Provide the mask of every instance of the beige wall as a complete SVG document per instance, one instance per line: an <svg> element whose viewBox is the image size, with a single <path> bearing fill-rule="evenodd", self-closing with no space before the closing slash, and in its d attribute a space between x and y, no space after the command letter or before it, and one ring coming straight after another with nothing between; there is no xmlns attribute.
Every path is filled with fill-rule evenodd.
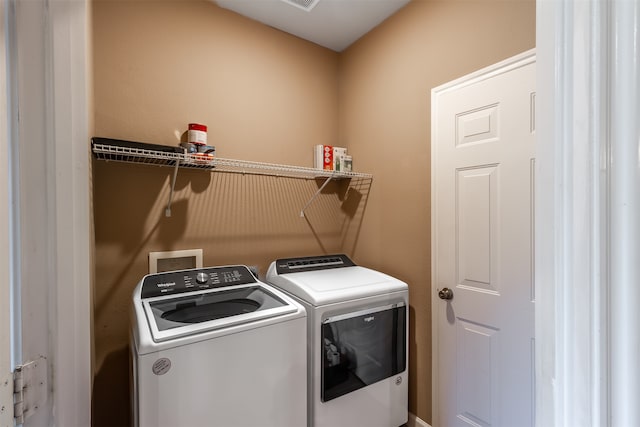
<svg viewBox="0 0 640 427"><path fill-rule="evenodd" d="M314 144L333 144L337 135L337 85L338 57L336 53L223 10L208 1L134 1L98 0L93 3L94 131L97 136L177 146L189 122L207 123L209 143L215 145L219 157L307 166L312 167ZM147 257L150 251L203 248L205 265L244 264L257 265L263 274L274 258L351 250L356 243L358 223L367 194L347 193L346 184L330 185L300 219L299 211L318 188L318 182L284 178L179 170L171 218L164 217L172 168L93 161L93 200L95 233L94 334L95 349L93 425L126 425L128 421L128 341L129 311L132 289L148 270Z"/></svg>
<svg viewBox="0 0 640 427"><path fill-rule="evenodd" d="M172 218L164 217L171 169L98 161L93 162L93 198L95 233L94 333L95 367L93 425L126 425L128 421L127 339L132 288L146 272L148 251L204 248L204 265L243 263L258 266L263 273L273 258L344 251L363 265L380 269L409 282L411 303L410 410L429 423L431 415L429 172L430 88L534 46L535 3L521 0L431 1L416 0L343 53L338 54L234 14L205 1L95 0L93 5L94 135L175 146L190 121L209 125L208 137L221 157L312 166L312 145L337 143L348 147L354 158L354 169L375 174L370 194L366 185L352 198L344 183L330 186L307 212L307 219L298 217L299 210L318 187L319 182L280 178L179 171Z"/></svg>
<svg viewBox="0 0 640 427"><path fill-rule="evenodd" d="M535 1L476 1L431 1L415 0L390 19L363 38L340 56L339 140L348 147L354 159L354 166L373 172L375 179L363 224L362 238L354 255L361 263L378 268L405 281L410 284L411 326L410 349L410 411L427 422L431 421L431 337L430 262L430 92L433 87L534 47L535 43Z"/></svg>

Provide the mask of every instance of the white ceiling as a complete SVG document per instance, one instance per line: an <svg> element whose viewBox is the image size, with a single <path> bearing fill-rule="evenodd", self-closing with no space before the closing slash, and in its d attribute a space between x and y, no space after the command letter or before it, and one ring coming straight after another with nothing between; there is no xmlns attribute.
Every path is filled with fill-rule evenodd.
<svg viewBox="0 0 640 427"><path fill-rule="evenodd" d="M309 12L284 0L214 0L220 7L231 10L242 15L338 52L345 49L409 2L411 0L320 0ZM313 3L310 1L301 1L305 3ZM300 0L293 0L299 4Z"/></svg>

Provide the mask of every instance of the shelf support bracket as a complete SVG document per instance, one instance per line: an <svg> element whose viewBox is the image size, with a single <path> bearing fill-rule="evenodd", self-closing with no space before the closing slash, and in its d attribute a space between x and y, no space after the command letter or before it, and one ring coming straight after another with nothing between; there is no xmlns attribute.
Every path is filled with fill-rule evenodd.
<svg viewBox="0 0 640 427"><path fill-rule="evenodd" d="M312 203L317 197L333 178L333 176L329 176L323 184L315 193L300 211L300 217L304 219L305 215L304 212Z"/></svg>
<svg viewBox="0 0 640 427"><path fill-rule="evenodd" d="M176 159L176 162L172 177L171 185L167 207L165 210L165 216L167 217L171 217L171 207L177 176L178 171L180 163L180 159Z"/></svg>

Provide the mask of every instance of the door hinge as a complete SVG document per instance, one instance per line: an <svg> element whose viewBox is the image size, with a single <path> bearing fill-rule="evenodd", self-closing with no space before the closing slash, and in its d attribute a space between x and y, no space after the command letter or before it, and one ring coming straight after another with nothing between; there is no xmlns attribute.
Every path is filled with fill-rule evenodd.
<svg viewBox="0 0 640 427"><path fill-rule="evenodd" d="M44 404L47 399L47 362L45 357L41 356L36 360L17 366L13 374L14 380L14 417L17 425L21 424Z"/></svg>

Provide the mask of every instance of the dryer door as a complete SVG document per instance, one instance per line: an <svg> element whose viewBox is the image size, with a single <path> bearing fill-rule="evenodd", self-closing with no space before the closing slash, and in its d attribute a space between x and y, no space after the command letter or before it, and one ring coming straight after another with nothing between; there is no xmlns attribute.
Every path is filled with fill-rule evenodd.
<svg viewBox="0 0 640 427"><path fill-rule="evenodd" d="M321 371L322 384L321 389L321 396L323 403L405 371L406 365L406 333L407 323L406 306L403 302L390 305L329 317L323 320L321 333L323 360Z"/></svg>

